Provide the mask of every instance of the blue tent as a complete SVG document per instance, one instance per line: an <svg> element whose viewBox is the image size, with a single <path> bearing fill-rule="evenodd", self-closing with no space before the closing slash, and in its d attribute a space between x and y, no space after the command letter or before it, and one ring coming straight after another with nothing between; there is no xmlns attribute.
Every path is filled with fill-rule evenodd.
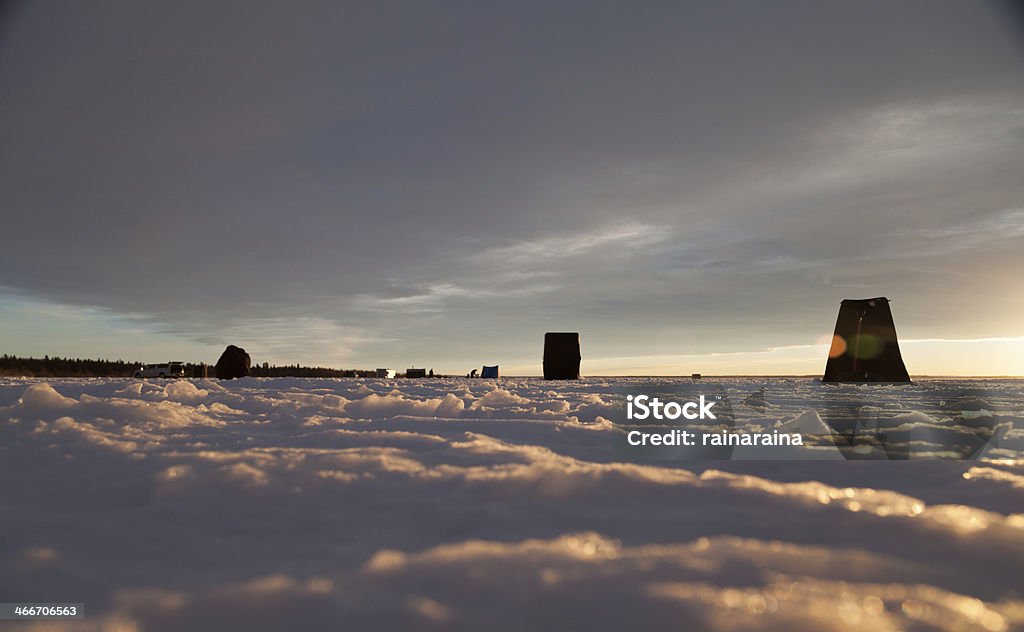
<svg viewBox="0 0 1024 632"><path fill-rule="evenodd" d="M499 378L499 365L494 366L483 366L481 373L481 378Z"/></svg>

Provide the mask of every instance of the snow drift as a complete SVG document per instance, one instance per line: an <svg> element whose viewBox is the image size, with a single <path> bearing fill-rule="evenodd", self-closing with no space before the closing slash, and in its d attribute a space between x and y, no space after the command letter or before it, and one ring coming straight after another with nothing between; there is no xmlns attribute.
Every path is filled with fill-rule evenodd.
<svg viewBox="0 0 1024 632"><path fill-rule="evenodd" d="M994 418L1004 429L984 460L860 461L838 459L793 461L630 461L613 446L622 380L584 380L556 385L538 380L341 380L245 378L231 381L0 380L0 566L0 594L4 601L85 601L87 619L71 623L21 624L19 629L178 630L317 628L435 629L534 628L660 629L686 622L688 629L864 629L1011 630L1024 628L1024 604L1017 586L1024 563L1022 382L944 382L847 390L803 380L735 380L718 384L732 399L737 427L788 428L822 433L837 410L826 401L855 402L853 417L894 429L909 423L962 433ZM922 454L943 456L926 442Z"/></svg>

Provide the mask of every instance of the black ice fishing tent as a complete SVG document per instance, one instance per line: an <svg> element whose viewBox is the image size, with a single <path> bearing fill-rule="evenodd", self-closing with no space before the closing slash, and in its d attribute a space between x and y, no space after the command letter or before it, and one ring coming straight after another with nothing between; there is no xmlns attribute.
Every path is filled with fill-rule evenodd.
<svg viewBox="0 0 1024 632"><path fill-rule="evenodd" d="M215 366L215 375L217 379L231 379L245 377L251 375L251 359L248 353L242 348L232 345L228 345L218 360Z"/></svg>
<svg viewBox="0 0 1024 632"><path fill-rule="evenodd" d="M499 378L499 365L491 366L483 365L480 375L481 378Z"/></svg>
<svg viewBox="0 0 1024 632"><path fill-rule="evenodd" d="M565 333L547 332L545 338L543 361L543 369L544 379L550 380L563 379L579 379L581 352L579 332Z"/></svg>
<svg viewBox="0 0 1024 632"><path fill-rule="evenodd" d="M830 351L822 382L911 382L901 355L888 298L878 297L870 299L842 300Z"/></svg>

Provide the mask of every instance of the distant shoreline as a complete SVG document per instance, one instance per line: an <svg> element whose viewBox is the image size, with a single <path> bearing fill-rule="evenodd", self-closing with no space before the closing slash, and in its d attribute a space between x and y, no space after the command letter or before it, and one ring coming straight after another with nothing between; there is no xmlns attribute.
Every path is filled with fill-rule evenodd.
<svg viewBox="0 0 1024 632"><path fill-rule="evenodd" d="M598 379L686 379L696 381L712 381L724 379L795 379L820 380L821 375L775 375L753 374L733 374L731 375L705 375L698 379L694 379L689 375L616 375L612 376L598 375L591 376L583 375L577 380L550 380L551 384ZM493 379L497 381L519 379L543 379L542 375L508 375L497 378L471 378L461 375L438 375L433 377L415 378L399 377L387 378L343 376L314 376L280 375L278 376L248 376L257 379L304 379L317 380L340 379L429 381L434 380L472 380ZM181 378L139 378L123 375L48 375L10 374L0 373L0 379L117 379L163 381L186 380L217 379L212 375L206 378L186 376ZM939 380L1024 380L1024 376L1018 375L922 375L912 376L913 382ZM886 385L890 383L864 383L850 382L835 385Z"/></svg>
<svg viewBox="0 0 1024 632"><path fill-rule="evenodd" d="M24 357L2 354L0 358L0 377L25 378L132 378L134 371L143 363L130 361L80 358L64 358L56 356ZM296 377L316 379L344 378L379 379L365 374L373 373L373 369L338 369L326 367L310 367L299 365L271 365L265 363L252 365L252 377L264 378L277 377ZM700 378L693 378L694 374L650 375L583 375L581 379L691 379L695 381L721 379L820 379L823 373L809 374L700 374ZM1023 375L912 375L913 380L962 379L1024 379ZM213 364L186 362L186 377L198 378L192 374L195 367L205 367L212 374ZM392 379L475 379L460 375L439 374L432 378L387 378ZM503 375L501 379L541 378L541 373L534 375Z"/></svg>

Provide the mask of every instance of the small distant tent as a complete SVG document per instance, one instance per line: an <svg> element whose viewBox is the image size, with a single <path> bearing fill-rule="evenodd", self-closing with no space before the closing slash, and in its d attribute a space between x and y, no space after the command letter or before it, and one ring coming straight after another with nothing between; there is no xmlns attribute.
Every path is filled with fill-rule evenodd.
<svg viewBox="0 0 1024 632"><path fill-rule="evenodd" d="M580 336L578 332L547 332L545 338L543 361L543 369L544 379L552 380L578 379L580 374L581 351Z"/></svg>
<svg viewBox="0 0 1024 632"><path fill-rule="evenodd" d="M822 382L911 382L901 355L888 299L884 296L870 299L842 300Z"/></svg>
<svg viewBox="0 0 1024 632"><path fill-rule="evenodd" d="M245 377L251 375L251 360L249 354L242 348L232 345L228 345L218 360L215 366L215 375L217 379L229 379Z"/></svg>
<svg viewBox="0 0 1024 632"><path fill-rule="evenodd" d="M491 366L483 365L480 375L481 378L499 378L499 365Z"/></svg>
<svg viewBox="0 0 1024 632"><path fill-rule="evenodd" d="M423 378L427 377L427 369L423 368L418 369L416 368L411 368L406 371L405 377L410 378Z"/></svg>

